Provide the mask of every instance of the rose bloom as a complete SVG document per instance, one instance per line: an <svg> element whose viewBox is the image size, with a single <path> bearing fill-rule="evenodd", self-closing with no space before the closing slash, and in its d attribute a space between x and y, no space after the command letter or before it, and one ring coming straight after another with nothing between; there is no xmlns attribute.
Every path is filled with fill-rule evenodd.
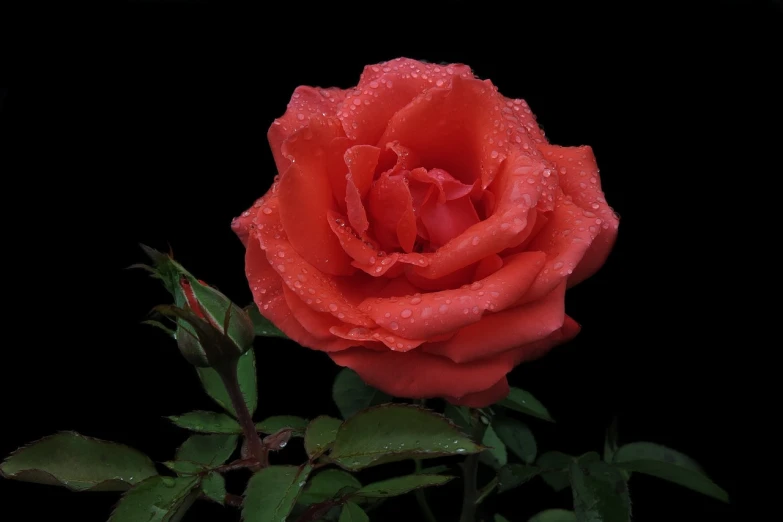
<svg viewBox="0 0 783 522"><path fill-rule="evenodd" d="M603 264L615 241L619 220L604 198L594 155L590 146L566 147L549 144L525 101L505 98L490 81L477 79L465 64L439 65L401 58L365 68L357 86L353 89L298 87L284 115L272 123L268 137L279 174L268 192L231 224L246 248L246 273L259 311L292 339L306 347L326 352L337 364L355 370L366 383L394 396L414 398L442 397L454 403L481 408L502 399L509 391L506 375L519 363L540 357L552 347L576 336L580 326L564 313L565 290L593 274Z"/></svg>

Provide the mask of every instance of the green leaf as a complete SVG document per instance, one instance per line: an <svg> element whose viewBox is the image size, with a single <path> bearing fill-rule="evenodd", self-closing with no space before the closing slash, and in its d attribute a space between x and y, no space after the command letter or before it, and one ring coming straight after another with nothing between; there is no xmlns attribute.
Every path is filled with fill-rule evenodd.
<svg viewBox="0 0 783 522"><path fill-rule="evenodd" d="M494 522L509 522L506 518L499 514L495 514L494 517Z"/></svg>
<svg viewBox="0 0 783 522"><path fill-rule="evenodd" d="M285 521L295 504L303 488L312 469L311 465L307 464L301 467L273 465L262 469L253 475L249 481L245 493L241 519L245 522L262 522Z"/></svg>
<svg viewBox="0 0 783 522"><path fill-rule="evenodd" d="M172 422L178 426L192 431L206 433L234 434L238 434L242 432L241 427L237 421L226 414L207 411L196 411L177 416L172 416L168 417Z"/></svg>
<svg viewBox="0 0 783 522"><path fill-rule="evenodd" d="M257 404L257 386L254 349L250 349L239 358L237 370L240 387L246 403L249 410L252 415L256 408ZM196 368L200 379L204 388L208 395L227 411L236 417L236 412L235 412L228 394L218 373L212 368L205 367L203 368Z"/></svg>
<svg viewBox="0 0 783 522"><path fill-rule="evenodd" d="M373 483L363 487L356 492L357 496L374 498L375 497L389 497L402 495L414 490L426 487L442 485L452 480L455 477L440 475L413 474L405 476L397 477Z"/></svg>
<svg viewBox="0 0 783 522"><path fill-rule="evenodd" d="M211 500L222 505L224 504L226 493L225 480L223 476L216 472L212 472L205 476L201 484L201 488L205 496Z"/></svg>
<svg viewBox="0 0 783 522"><path fill-rule="evenodd" d="M187 461L198 464L202 464L206 467L216 467L226 462L236 449L238 439L238 435L214 434L204 435L198 434L189 437L180 447L177 451L175 459L178 461Z"/></svg>
<svg viewBox="0 0 783 522"><path fill-rule="evenodd" d="M311 421L306 430L304 443L306 451L310 459L315 459L329 449L334 442L337 435L338 430L342 424L341 420L326 416L320 416Z"/></svg>
<svg viewBox="0 0 783 522"><path fill-rule="evenodd" d="M262 337L275 337L287 339L288 337L269 320L262 315L254 303L245 307L245 310L249 316L253 324L255 335Z"/></svg>
<svg viewBox="0 0 783 522"><path fill-rule="evenodd" d="M498 469L507 464L507 453L505 444L499 438L491 424L485 429L482 444L488 448L480 455L480 460L494 469Z"/></svg>
<svg viewBox="0 0 783 522"><path fill-rule="evenodd" d="M339 494L355 491L361 488L362 484L352 475L344 471L337 469L325 469L314 476L309 482L306 488L302 493L299 499L299 504L309 505L336 498Z"/></svg>
<svg viewBox="0 0 783 522"><path fill-rule="evenodd" d="M137 450L121 444L86 437L75 432L61 432L36 441L13 452L0 466L0 476L11 479L42 484L63 486L74 491L123 491L144 480L157 474L154 463L145 455Z"/></svg>
<svg viewBox="0 0 783 522"><path fill-rule="evenodd" d="M449 403L445 406L444 415L454 422L464 433L471 433L471 416L468 408L461 406L456 406Z"/></svg>
<svg viewBox="0 0 783 522"><path fill-rule="evenodd" d="M292 433L293 436L303 436L308 423L306 419L297 416L281 415L269 417L256 424L256 430L261 433L270 434L276 433L282 429L289 428L293 430Z"/></svg>
<svg viewBox="0 0 783 522"><path fill-rule="evenodd" d="M568 471L571 463L575 457L566 454L558 451L551 451L543 454L538 457L536 464L541 470L541 477L554 491L559 492L566 488L570 485L570 481Z"/></svg>
<svg viewBox="0 0 783 522"><path fill-rule="evenodd" d="M576 519L580 522L629 522L631 518L631 506L627 485L623 476L617 468L600 460L585 463L582 459L573 461L569 469Z"/></svg>
<svg viewBox="0 0 783 522"><path fill-rule="evenodd" d="M359 411L367 408L391 401L390 396L378 390L367 385L354 371L344 367L337 376L334 382L332 392L333 399L344 419L348 419Z"/></svg>
<svg viewBox="0 0 783 522"><path fill-rule="evenodd" d="M200 464L189 461L169 461L164 463L164 465L176 473L180 475L196 475L202 472L205 468L203 464Z"/></svg>
<svg viewBox="0 0 783 522"><path fill-rule="evenodd" d="M194 491L198 483L198 477L178 477L178 478L154 476L135 486L124 494L108 521L111 522L178 522L198 496L198 492Z"/></svg>
<svg viewBox="0 0 783 522"><path fill-rule="evenodd" d="M561 509L549 509L540 512L529 519L529 522L577 522L575 512Z"/></svg>
<svg viewBox="0 0 783 522"><path fill-rule="evenodd" d="M661 445L645 442L637 442L624 445L618 449L614 456L613 461L616 465L627 471L638 472L661 478L724 502L729 502L729 497L726 491L712 481L695 461L686 455Z"/></svg>
<svg viewBox="0 0 783 522"><path fill-rule="evenodd" d="M607 430L605 438L604 449L604 460L607 462L612 462L615 454L618 448L618 430L617 425L618 421L617 417L614 417Z"/></svg>
<svg viewBox="0 0 783 522"><path fill-rule="evenodd" d="M338 522L369 522L369 518L362 508L358 505L352 502L347 502L343 507Z"/></svg>
<svg viewBox="0 0 783 522"><path fill-rule="evenodd" d="M533 395L528 392L518 388L512 387L508 396L499 402L498 405L516 411L547 421L554 422L554 420L551 416L548 411Z"/></svg>
<svg viewBox="0 0 783 522"><path fill-rule="evenodd" d="M518 457L525 463L532 464L535 460L537 452L537 447L535 438L529 427L525 424L513 418L500 416L496 416L492 421L492 425L499 439Z"/></svg>
<svg viewBox="0 0 783 522"><path fill-rule="evenodd" d="M345 469L353 471L383 463L414 458L430 458L449 455L478 453L484 449L459 431L456 426L443 416L431 411L416 406L397 404L386 404L361 411L341 425L330 454L330 459Z"/></svg>
<svg viewBox="0 0 783 522"><path fill-rule="evenodd" d="M533 466L515 464L509 464L498 470L498 494L517 487L527 482L534 477L541 473L541 469Z"/></svg>

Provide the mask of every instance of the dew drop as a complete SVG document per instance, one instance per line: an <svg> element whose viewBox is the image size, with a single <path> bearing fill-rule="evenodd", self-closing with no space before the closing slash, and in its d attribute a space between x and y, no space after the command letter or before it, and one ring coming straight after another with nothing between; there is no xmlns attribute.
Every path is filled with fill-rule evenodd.
<svg viewBox="0 0 783 522"><path fill-rule="evenodd" d="M400 313L401 317L406 318L410 317L412 315L412 311L409 309L405 309Z"/></svg>
<svg viewBox="0 0 783 522"><path fill-rule="evenodd" d="M338 307L335 303L331 303L330 305L329 303L329 309L333 312L337 311Z"/></svg>
<svg viewBox="0 0 783 522"><path fill-rule="evenodd" d="M392 330L397 330L399 327L399 325L395 322L391 322L389 325Z"/></svg>

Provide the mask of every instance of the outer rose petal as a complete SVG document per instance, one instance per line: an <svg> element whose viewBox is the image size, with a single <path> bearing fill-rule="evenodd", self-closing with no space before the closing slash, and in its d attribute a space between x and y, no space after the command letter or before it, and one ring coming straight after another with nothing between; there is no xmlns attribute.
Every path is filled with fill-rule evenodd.
<svg viewBox="0 0 783 522"><path fill-rule="evenodd" d="M250 237L246 252L246 274L251 286L253 297L262 315L268 319L294 341L304 346L328 351L334 349L343 349L352 344L341 339L318 339L302 326L287 304L284 293L282 281L270 265L256 237Z"/></svg>
<svg viewBox="0 0 783 522"><path fill-rule="evenodd" d="M339 116L343 123L347 135L361 143L375 144L383 133L390 118L418 95L429 88L447 85L454 76L473 77L469 67L461 64L442 65L428 64L405 58L399 58L388 62L366 67L357 86L346 98Z"/></svg>
<svg viewBox="0 0 783 522"><path fill-rule="evenodd" d="M318 312L330 313L343 322L360 326L374 326L373 321L365 314L355 307L349 295L337 282L348 278L335 278L325 274L306 261L290 244L280 221L277 197L271 197L266 201L269 212L262 212L258 214L256 228L258 238L269 262L285 285L302 296L309 307ZM349 284L347 290L352 290Z"/></svg>
<svg viewBox="0 0 783 522"><path fill-rule="evenodd" d="M282 173L289 167L290 161L283 153L281 147L285 140L293 134L307 125L313 116L328 117L335 116L338 108L345 98L346 92L338 88L322 89L305 86L301 86L296 88L288 105L286 113L275 121L270 128L267 135L278 171Z"/></svg>
<svg viewBox="0 0 783 522"><path fill-rule="evenodd" d="M516 364L539 357L555 346L571 339L579 332L580 328L578 324L566 315L564 326L547 339L517 349L517 360ZM490 388L484 391L468 394L461 397L443 397L448 401L454 404L477 408L489 406L503 399L508 395L509 389L507 379L505 376Z"/></svg>
<svg viewBox="0 0 783 522"><path fill-rule="evenodd" d="M490 356L518 346L535 342L545 338L562 327L565 320L564 302L565 290L565 281L543 299L526 305L487 315L481 321L469 325L461 329L450 340L439 343L429 343L424 347L424 351L448 358L459 364Z"/></svg>
<svg viewBox="0 0 783 522"><path fill-rule="evenodd" d="M595 214L584 210L572 202L570 198L561 193L557 196L555 209L550 215L548 221L528 246L529 249L543 251L547 257L546 264L537 277L529 292L520 303L536 301L553 290L560 282L566 279L583 259L588 249L600 231L600 223L596 222Z"/></svg>
<svg viewBox="0 0 783 522"><path fill-rule="evenodd" d="M620 219L608 205L602 191L598 168L592 148L588 146L574 147L562 147L546 144L538 144L539 149L558 169L561 189L579 206L587 211L595 214L600 221L600 233L588 249L583 258L569 278L569 286L572 286L594 274L605 262L615 242Z"/></svg>
<svg viewBox="0 0 783 522"><path fill-rule="evenodd" d="M490 310L500 311L512 305L522 297L535 279L543 264L545 257L542 252L525 252L508 259L502 268L482 281L475 282L470 287L429 293L408 299L384 298L368 299L360 304L359 308L367 313L380 326L411 339L429 339L434 336L453 332L470 324L480 321L485 311Z"/></svg>
<svg viewBox="0 0 783 522"><path fill-rule="evenodd" d="M414 398L445 397L452 401L465 400L476 407L489 406L503 390L503 386L498 384L513 367L523 361L539 357L552 347L574 337L580 328L568 318L563 327L543 340L487 358L464 364L455 363L447 359L415 350L404 353L385 351L375 351L359 348L329 353L330 357L339 365L355 370L366 383L393 396ZM496 386L494 393L484 393L481 403L482 393ZM477 394L473 399L471 394Z"/></svg>
<svg viewBox="0 0 783 522"><path fill-rule="evenodd" d="M336 209L326 164L323 159L330 142L342 132L338 124L313 120L311 125L289 138L283 146L284 152L296 160L281 177L279 182L280 218L289 240L298 254L324 273L335 275L350 275L355 271L337 239L331 232L327 219L327 213Z"/></svg>

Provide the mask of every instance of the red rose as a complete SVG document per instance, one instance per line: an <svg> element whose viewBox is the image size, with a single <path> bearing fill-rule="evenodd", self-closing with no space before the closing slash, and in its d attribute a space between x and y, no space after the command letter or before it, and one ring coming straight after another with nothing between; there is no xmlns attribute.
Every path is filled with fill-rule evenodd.
<svg viewBox="0 0 783 522"><path fill-rule="evenodd" d="M300 345L327 352L337 364L352 368L369 384L392 395L411 398L444 397L452 402L481 408L503 398L508 392L506 375L516 364L536 358L577 334L579 326L564 313L564 290L597 272L614 244L619 220L605 201L592 148L549 145L525 101L504 98L488 80L478 80L465 65L436 65L402 58L366 67L355 89L297 87L284 115L272 124L268 136L279 174L270 190L231 225L246 246L246 273L260 312Z"/></svg>

